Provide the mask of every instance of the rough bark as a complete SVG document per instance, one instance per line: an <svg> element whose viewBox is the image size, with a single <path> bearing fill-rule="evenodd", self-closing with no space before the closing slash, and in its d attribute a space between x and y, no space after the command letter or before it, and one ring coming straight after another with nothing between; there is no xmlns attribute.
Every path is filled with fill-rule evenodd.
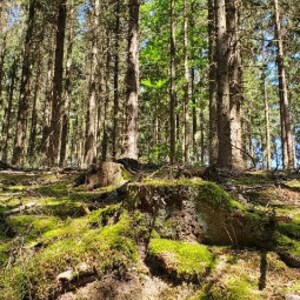
<svg viewBox="0 0 300 300"><path fill-rule="evenodd" d="M53 86L52 110L48 152L47 155L48 163L53 166L58 166L59 164L60 143L61 137L62 122L63 110L63 74L64 56L65 34L66 28L67 6L67 0L60 0L57 21L57 27L56 42L54 71Z"/></svg>
<svg viewBox="0 0 300 300"><path fill-rule="evenodd" d="M242 103L242 69L240 37L240 5L241 5L239 0L227 0L227 24L228 28L229 50L229 74L230 96L230 123L231 137L232 167L235 169L244 169L245 167L242 149L243 148L242 143L241 109Z"/></svg>
<svg viewBox="0 0 300 300"><path fill-rule="evenodd" d="M129 0L129 13L128 36L127 68L126 81L126 129L125 152L125 156L129 158L136 159L138 158L138 110L139 88L139 30L140 8L140 0Z"/></svg>
<svg viewBox="0 0 300 300"><path fill-rule="evenodd" d="M175 15L175 1L171 0L170 5L170 85L169 89L170 103L170 163L173 164L175 163L176 141L176 119L175 115L176 101L175 80L176 76L175 53L176 55L175 40L175 21L174 23Z"/></svg>
<svg viewBox="0 0 300 300"><path fill-rule="evenodd" d="M183 31L184 35L183 39L184 49L184 77L185 81L184 86L184 137L184 161L186 165L188 163L188 159L190 144L190 135L189 114L189 94L190 82L189 69L188 60L189 56L188 49L188 5L187 0L184 0L184 18Z"/></svg>
<svg viewBox="0 0 300 300"><path fill-rule="evenodd" d="M72 75L73 53L73 48L74 30L73 25L74 27L74 14L75 12L74 5L72 2L69 9L69 27L67 39L68 42L66 58L66 69L65 82L64 107L62 123L61 143L60 154L60 166L63 167L66 165L66 160L68 140L69 128L69 118L71 101L72 85Z"/></svg>
<svg viewBox="0 0 300 300"><path fill-rule="evenodd" d="M226 13L225 0L215 0L216 25L217 35L216 40L217 68L216 72L218 89L217 87L218 130L219 145L217 166L221 168L226 168L231 169L232 165L231 133L230 126L230 106L229 89L228 66L229 62L228 47L229 49L227 32Z"/></svg>
<svg viewBox="0 0 300 300"><path fill-rule="evenodd" d="M119 51L120 45L119 41L120 37L120 21L121 5L120 0L116 0L115 15L115 27L114 32L115 36L114 53L114 89L113 112L113 121L112 144L112 156L114 160L115 160L117 156L118 140L118 128L119 100Z"/></svg>
<svg viewBox="0 0 300 300"><path fill-rule="evenodd" d="M27 120L29 105L29 98L30 92L29 88L30 82L30 75L31 55L33 43L34 20L35 18L35 8L36 0L31 0L29 3L27 26L25 40L25 45L21 75L20 92L18 112L17 117L17 121L15 134L14 149L12 161L13 164L18 165L22 164L24 157L26 144L27 130Z"/></svg>
<svg viewBox="0 0 300 300"><path fill-rule="evenodd" d="M278 69L279 89L280 106L281 126L282 153L283 168L291 169L295 168L295 156L294 141L293 137L291 115L289 105L288 91L287 82L286 70L284 62L284 58L285 54L281 27L281 18L280 9L279 5L278 0L274 0L275 20L275 35L277 47L277 59L276 61Z"/></svg>
<svg viewBox="0 0 300 300"><path fill-rule="evenodd" d="M214 4L214 0L208 0L208 48L209 68L209 72L208 76L209 84L208 88L209 98L209 154L210 152L209 162L211 166L217 164L218 150L218 137L217 114L217 106L216 89L217 89L216 82L216 20L214 11L215 9Z"/></svg>

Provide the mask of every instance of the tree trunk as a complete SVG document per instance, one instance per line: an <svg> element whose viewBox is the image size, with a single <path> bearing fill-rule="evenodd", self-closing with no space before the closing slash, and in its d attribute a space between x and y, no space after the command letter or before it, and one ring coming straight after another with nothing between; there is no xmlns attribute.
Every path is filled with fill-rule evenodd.
<svg viewBox="0 0 300 300"><path fill-rule="evenodd" d="M283 164L283 168L291 169L295 168L295 153L293 136L292 127L291 115L289 107L288 91L287 84L286 71L284 63L284 57L285 55L282 35L280 10L278 0L274 0L275 20L275 36L277 43L277 61L276 59L278 69L279 89L280 106L281 124L282 155Z"/></svg>
<svg viewBox="0 0 300 300"><path fill-rule="evenodd" d="M127 66L126 83L127 87L126 94L126 129L125 152L126 157L134 159L138 159L138 109L139 87L139 24L140 4L140 0L129 0L129 16L128 41Z"/></svg>
<svg viewBox="0 0 300 300"><path fill-rule="evenodd" d="M176 100L175 81L176 75L175 56L176 52L175 43L175 21L174 23L175 15L175 0L171 0L170 5L170 86L169 90L170 98L170 163L173 165L175 162L176 140L176 120L175 116Z"/></svg>
<svg viewBox="0 0 300 300"><path fill-rule="evenodd" d="M31 67L30 69L31 61L31 56L33 40L33 35L35 15L35 8L36 0L31 0L29 4L26 35L25 38L25 48L23 58L23 62L21 74L20 93L19 104L17 118L17 122L15 134L14 149L13 153L12 164L19 165L23 163L24 156L25 152L27 132L27 119L29 104L30 89L29 91Z"/></svg>
<svg viewBox="0 0 300 300"><path fill-rule="evenodd" d="M189 80L190 80L189 75L188 54L188 6L187 1L189 0L184 0L184 26L183 24L184 40L184 77L185 81L184 86L184 163L186 164L188 163L188 159L190 143L190 137L189 116L189 89L190 85Z"/></svg>
<svg viewBox="0 0 300 300"><path fill-rule="evenodd" d="M208 0L208 48L209 68L209 72L208 76L209 84L208 88L209 98L209 158L209 162L211 166L217 164L218 152L218 135L217 112L217 107L216 88L217 90L216 81L216 22L214 0Z"/></svg>
<svg viewBox="0 0 300 300"><path fill-rule="evenodd" d="M64 107L62 123L61 143L60 154L60 167L66 166L66 158L68 141L69 125L69 119L71 99L72 87L72 74L73 54L73 50L74 28L73 30L74 22L74 15L75 11L73 2L72 4L71 2L69 12L69 27L67 39L68 43L67 49L66 64L66 71L64 103Z"/></svg>
<svg viewBox="0 0 300 300"><path fill-rule="evenodd" d="M54 42L52 39L51 43L48 56L47 70L46 87L45 98L43 118L44 123L43 121L42 137L40 149L43 156L47 154L47 150L49 145L49 139L51 122L52 106L53 84L53 68L54 62L53 58L54 50ZM51 39L53 35L51 33Z"/></svg>
<svg viewBox="0 0 300 300"><path fill-rule="evenodd" d="M6 121L4 135L4 143L2 155L2 160L5 162L9 161L8 160L8 145L10 138L10 130L12 125L13 109L13 102L15 86L16 77L17 65L17 61L15 60L12 65L11 70L9 75L10 79L10 82L8 86L8 105L6 115Z"/></svg>
<svg viewBox="0 0 300 300"><path fill-rule="evenodd" d="M218 156L217 166L221 168L226 168L231 169L232 167L231 134L230 127L230 103L229 90L228 67L229 61L228 50L229 46L228 43L227 30L226 17L225 0L215 0L216 23L217 35L216 40L217 68L216 72L218 89L217 87L218 125L218 137L219 141Z"/></svg>
<svg viewBox="0 0 300 300"><path fill-rule="evenodd" d="M112 156L114 160L115 160L117 156L118 140L118 125L119 119L118 121L119 107L119 52L120 26L121 0L116 0L115 17L116 18L115 22L115 30L114 35L115 33L114 55L114 89L113 120L112 143Z"/></svg>
<svg viewBox="0 0 300 300"><path fill-rule="evenodd" d="M97 44L98 39L97 36L99 23L100 5L100 0L95 0L94 4L93 19L93 36L92 41L91 64L90 76L89 89L89 95L87 112L86 125L85 151L85 166L87 167L91 165L96 156L95 149L95 144L96 138L95 129L96 107L96 72L98 64L98 42Z"/></svg>
<svg viewBox="0 0 300 300"><path fill-rule="evenodd" d="M267 170L270 170L272 161L271 156L271 140L270 131L269 110L269 103L267 85L267 77L266 73L267 67L265 43L263 40L262 51L262 55L264 66L263 64L262 75L262 86L264 102L265 110L264 108L265 118L265 129L266 149L266 166Z"/></svg>
<svg viewBox="0 0 300 300"><path fill-rule="evenodd" d="M227 0L227 20L229 44L229 74L230 96L230 115L231 137L232 167L235 169L244 169L245 167L242 147L243 149L242 140L241 107L242 97L242 64L240 50L240 37L239 33L240 29L240 0Z"/></svg>
<svg viewBox="0 0 300 300"><path fill-rule="evenodd" d="M62 124L63 108L63 99L62 95L63 91L63 72L64 52L65 36L66 26L67 8L66 6L67 0L60 0L57 21L56 50L55 48L55 62L53 84L52 112L51 119L51 123L49 141L49 146L47 156L49 164L53 166L58 166L59 164L60 145Z"/></svg>

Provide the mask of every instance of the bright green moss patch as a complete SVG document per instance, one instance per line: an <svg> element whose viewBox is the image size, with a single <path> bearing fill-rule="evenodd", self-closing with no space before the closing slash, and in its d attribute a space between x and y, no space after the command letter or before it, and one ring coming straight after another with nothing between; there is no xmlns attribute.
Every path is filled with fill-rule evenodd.
<svg viewBox="0 0 300 300"><path fill-rule="evenodd" d="M277 237L277 245L280 251L284 251L293 256L300 258L300 242L292 239L284 235L280 234L278 234Z"/></svg>
<svg viewBox="0 0 300 300"><path fill-rule="evenodd" d="M290 237L295 239L300 240L300 215L298 215L294 217L292 221L280 222L279 221L278 228L279 232Z"/></svg>
<svg viewBox="0 0 300 300"><path fill-rule="evenodd" d="M75 221L71 223L60 232L55 232L60 239L54 240L46 245L32 257L15 265L9 272L5 272L0 278L0 285L3 290L3 295L13 295L15 292L15 297L6 299L23 299L26 295L31 294L34 299L47 299L57 286L56 276L70 268L76 269L79 264L84 262L93 269L96 269L99 276L110 270L118 268L124 272L137 260L138 254L136 245L131 234L131 222L126 212L122 215L118 223L103 228L95 229L83 225L94 221L97 217L96 213L91 216L87 216L81 223L75 224ZM72 225L78 227L82 226L80 232L74 227L75 235L65 235L67 230L71 230ZM52 238L56 235L52 232L44 235L44 238ZM20 276L20 270L23 271L24 276Z"/></svg>
<svg viewBox="0 0 300 300"><path fill-rule="evenodd" d="M224 191L224 189L217 185L211 182L204 181L199 179L192 180L186 179L180 180L147 180L140 183L135 183L131 186L142 186L165 187L172 187L189 186L195 190L196 197L196 201L202 202L215 207L219 207L231 210L232 209L238 209L243 210L245 209L244 205L232 198L228 193Z"/></svg>
<svg viewBox="0 0 300 300"><path fill-rule="evenodd" d="M202 182L198 184L198 188L197 201L202 201L200 202L206 203L212 206L217 207L223 208L231 210L232 209L238 209L243 210L245 209L244 205L239 202L235 200L226 192L219 186L213 183L209 182Z"/></svg>
<svg viewBox="0 0 300 300"><path fill-rule="evenodd" d="M27 237L28 238L33 238L38 236L58 226L61 220L53 216L26 215L19 215L17 216L12 216L7 219L7 222L15 232L22 235Z"/></svg>
<svg viewBox="0 0 300 300"><path fill-rule="evenodd" d="M225 281L222 286L216 285L212 286L211 290L205 295L199 299L208 299L221 300L225 299L230 300L241 300L264 299L257 290L255 283L251 282L248 278L244 276L238 277L233 276Z"/></svg>
<svg viewBox="0 0 300 300"><path fill-rule="evenodd" d="M151 239L149 246L149 255L158 265L160 262L167 273L168 271L171 276L174 275L182 279L198 280L212 267L213 259L213 255L205 246L186 242L182 242L163 239Z"/></svg>

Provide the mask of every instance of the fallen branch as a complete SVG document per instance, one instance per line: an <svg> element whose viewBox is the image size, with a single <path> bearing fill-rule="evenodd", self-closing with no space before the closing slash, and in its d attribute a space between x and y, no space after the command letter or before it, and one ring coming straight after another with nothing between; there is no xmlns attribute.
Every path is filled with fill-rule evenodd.
<svg viewBox="0 0 300 300"><path fill-rule="evenodd" d="M35 202L30 202L26 204L18 207L9 211L4 213L5 216L8 216L17 214L23 212L36 206L38 204Z"/></svg>

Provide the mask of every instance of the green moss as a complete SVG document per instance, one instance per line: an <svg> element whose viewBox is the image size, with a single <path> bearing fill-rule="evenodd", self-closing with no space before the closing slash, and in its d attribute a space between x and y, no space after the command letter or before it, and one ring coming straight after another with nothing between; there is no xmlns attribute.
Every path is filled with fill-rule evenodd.
<svg viewBox="0 0 300 300"><path fill-rule="evenodd" d="M208 204L214 207L218 207L228 209L230 210L235 209L245 210L245 209L244 205L239 202L235 200L226 192L220 187L217 185L213 183L209 182L200 182L202 183L198 184L198 188L197 201L203 202Z"/></svg>
<svg viewBox="0 0 300 300"><path fill-rule="evenodd" d="M221 286L216 285L212 287L212 289L204 296L200 299L208 299L221 300L225 299L230 300L242 300L263 299L259 293L255 291L255 285L245 277L243 276L238 278L236 277L230 278Z"/></svg>
<svg viewBox="0 0 300 300"><path fill-rule="evenodd" d="M236 185L248 186L265 185L272 183L273 183L273 181L270 177L269 173L263 172L248 172L250 173L245 173L231 179L232 183Z"/></svg>
<svg viewBox="0 0 300 300"><path fill-rule="evenodd" d="M236 209L245 210L244 205L239 202L231 197L228 193L224 191L224 189L217 185L211 182L204 181L199 179L192 180L186 179L180 180L150 180L144 181L140 183L135 183L131 186L142 186L140 185L164 187L189 186L195 190L196 194L196 200L207 204L211 206L218 207L222 207L226 209Z"/></svg>
<svg viewBox="0 0 300 300"><path fill-rule="evenodd" d="M45 244L43 248L33 256L24 261L17 263L14 268L0 276L0 285L3 290L3 295L14 295L13 298L8 297L7 299L21 299L30 293L34 299L46 299L57 285L56 276L65 271L71 267L75 269L78 264L85 262L92 267L96 269L99 275L113 269L119 269L120 272L125 272L133 264L137 261L138 254L136 245L132 236L131 223L128 213L124 213L117 224L101 228L93 229L89 225L100 217L101 212L97 212L79 220L75 220L55 230L48 232L43 235L43 239L49 239L58 238L50 243ZM20 270L22 270L24 276L20 276Z"/></svg>
<svg viewBox="0 0 300 300"><path fill-rule="evenodd" d="M288 253L293 256L298 257L300 258L300 242L292 239L282 234L277 234L277 246L279 249L280 250Z"/></svg>
<svg viewBox="0 0 300 300"><path fill-rule="evenodd" d="M69 191L67 187L69 181L64 181L66 182L61 182L45 185L37 188L36 191L37 192L40 194L44 196L51 197L55 197L59 198L61 197L68 196L69 195Z"/></svg>
<svg viewBox="0 0 300 300"><path fill-rule="evenodd" d="M168 240L164 239L152 239L149 244L149 255L160 262L162 262L167 271L171 273L175 272L177 276L185 278L194 278L192 277L200 278L208 269L212 267L213 259L213 255L206 247L202 245L185 242L181 242Z"/></svg>
<svg viewBox="0 0 300 300"><path fill-rule="evenodd" d="M57 218L53 216L48 216L28 215L22 215L18 216L14 216L7 218L7 222L15 232L24 236L25 236L30 239L38 236L58 226L60 222L61 221Z"/></svg>
<svg viewBox="0 0 300 300"><path fill-rule="evenodd" d="M295 239L300 240L300 217L298 214L292 221L288 222L279 222L278 227L279 232L290 237Z"/></svg>
<svg viewBox="0 0 300 300"><path fill-rule="evenodd" d="M39 200L39 206L37 212L40 214L49 215L53 215L62 218L73 217L77 217L82 216L83 213L81 209L82 203L78 201L73 201L68 198L63 197L59 199L55 198L44 198Z"/></svg>

